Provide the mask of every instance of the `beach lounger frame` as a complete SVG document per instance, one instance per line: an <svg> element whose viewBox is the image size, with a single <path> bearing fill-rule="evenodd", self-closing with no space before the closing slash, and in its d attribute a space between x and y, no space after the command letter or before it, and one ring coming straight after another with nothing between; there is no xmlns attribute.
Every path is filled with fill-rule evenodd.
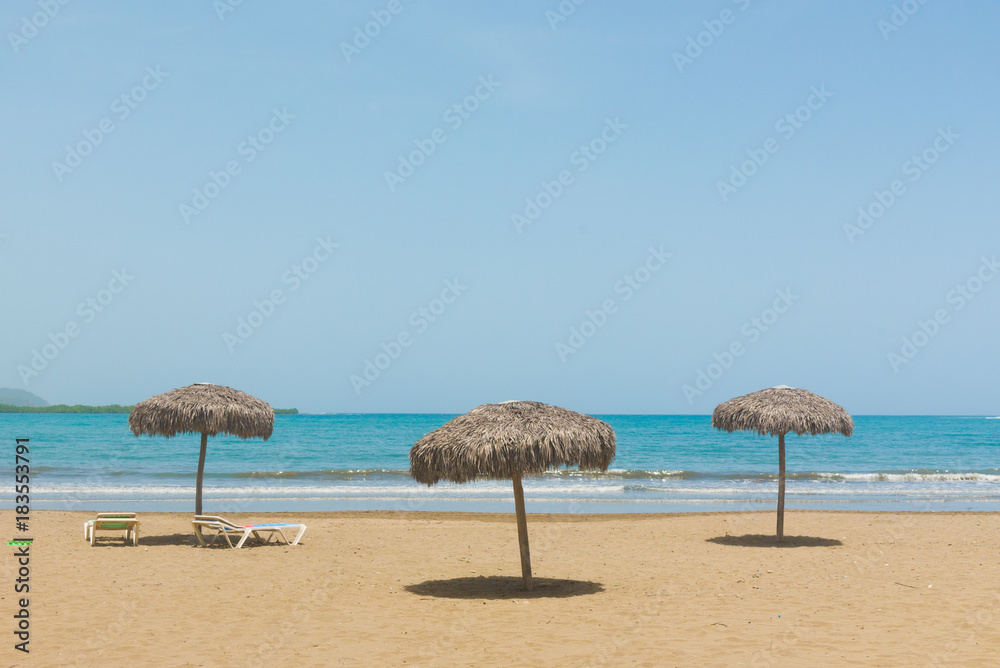
<svg viewBox="0 0 1000 668"><path fill-rule="evenodd" d="M287 545L297 545L306 529L306 525L298 523L279 523L248 525L238 525L218 516L197 515L192 522L196 536L201 546L210 546L221 536L225 538L227 544L232 548L241 548L249 537L253 536L264 545L272 541L281 542ZM285 529L297 529L297 533L291 541L285 533ZM206 537L203 533L204 528L215 530L216 534ZM230 537L239 535L239 541L234 545Z"/></svg>
<svg viewBox="0 0 1000 668"><path fill-rule="evenodd" d="M118 513L111 512L107 513L98 513L96 519L85 521L84 526L84 537L94 546L97 531L125 531L125 537L126 545L130 540L133 546L137 546L139 522L134 512L122 512Z"/></svg>

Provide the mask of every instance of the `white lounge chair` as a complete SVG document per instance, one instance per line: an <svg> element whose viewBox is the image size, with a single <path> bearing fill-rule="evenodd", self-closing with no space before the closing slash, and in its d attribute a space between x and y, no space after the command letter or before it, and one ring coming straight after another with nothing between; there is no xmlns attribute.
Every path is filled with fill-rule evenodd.
<svg viewBox="0 0 1000 668"><path fill-rule="evenodd" d="M97 518L84 523L84 530L85 540L89 540L91 547L95 545L96 531L125 531L125 537L126 545L130 540L133 546L137 545L137 534L140 523L134 512L126 512L112 513L98 513Z"/></svg>
<svg viewBox="0 0 1000 668"><path fill-rule="evenodd" d="M253 536L261 542L265 544L273 540L283 542L287 545L297 545L306 529L306 525L295 523L281 523L246 525L238 525L218 516L196 515L192 523L200 545L204 546L213 544L221 535L230 547L241 548L249 537ZM297 529L293 540L289 540L284 530ZM202 533L206 528L216 531L214 535L207 537ZM238 536L239 540L235 546L230 539L230 536ZM267 536L265 540L263 533Z"/></svg>

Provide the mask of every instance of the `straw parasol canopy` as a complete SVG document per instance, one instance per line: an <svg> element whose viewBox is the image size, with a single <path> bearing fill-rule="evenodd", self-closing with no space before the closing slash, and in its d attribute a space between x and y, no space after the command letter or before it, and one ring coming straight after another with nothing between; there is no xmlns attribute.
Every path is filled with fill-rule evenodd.
<svg viewBox="0 0 1000 668"><path fill-rule="evenodd" d="M601 420L558 407L531 401L512 401L496 404L486 404L452 420L419 440L410 451L410 475L421 483L432 485L443 479L458 483L470 482L478 479L513 480L523 578L526 591L531 589L531 570L522 482L523 476L562 466L577 466L581 469L606 471L615 454L616 441L613 429Z"/></svg>
<svg viewBox="0 0 1000 668"><path fill-rule="evenodd" d="M853 434L853 420L843 407L825 398L804 390L781 385L738 397L718 405L713 412L712 423L716 428L729 432L738 431L754 431L762 435L777 435L779 439L779 490L777 526L777 538L783 541L783 522L785 479L785 460L784 437L790 431L800 435L806 434L841 433L847 438Z"/></svg>
<svg viewBox="0 0 1000 668"><path fill-rule="evenodd" d="M267 440L273 432L274 414L269 404L248 394L229 387L204 383L198 383L155 396L136 405L128 419L131 430L137 436L144 434L171 437L181 433L201 433L201 443L197 479L195 515L202 515L202 487L208 436L215 436L221 433L228 433L245 439L257 437Z"/></svg>

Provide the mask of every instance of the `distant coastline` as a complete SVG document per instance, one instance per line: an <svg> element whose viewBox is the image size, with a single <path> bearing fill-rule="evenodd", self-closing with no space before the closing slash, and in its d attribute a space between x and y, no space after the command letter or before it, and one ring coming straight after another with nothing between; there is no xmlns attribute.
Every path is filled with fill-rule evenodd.
<svg viewBox="0 0 1000 668"><path fill-rule="evenodd" d="M56 405L39 407L19 406L0 403L0 413L43 413L66 414L129 414L135 406L110 405L100 406L78 405ZM288 409L272 409L275 415L296 415L300 412L295 408Z"/></svg>

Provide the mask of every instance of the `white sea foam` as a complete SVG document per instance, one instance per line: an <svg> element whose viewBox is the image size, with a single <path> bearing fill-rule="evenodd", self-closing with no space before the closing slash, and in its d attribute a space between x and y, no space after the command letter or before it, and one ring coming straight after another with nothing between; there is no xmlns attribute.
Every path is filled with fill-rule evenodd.
<svg viewBox="0 0 1000 668"><path fill-rule="evenodd" d="M902 473L817 473L818 477L830 479L840 479L850 481L886 482L934 482L969 481L1000 482L1000 475L971 472L957 472L927 473L906 472Z"/></svg>
<svg viewBox="0 0 1000 668"><path fill-rule="evenodd" d="M776 476L759 474L716 476L706 475L672 476L666 470L642 477L637 471L623 471L623 475L591 476L543 476L525 480L525 493L533 502L660 503L730 502L772 500L777 491ZM311 477L296 481L232 478L225 484L214 483L204 488L205 499L247 502L286 501L308 501L340 503L367 502L467 502L471 503L510 502L513 496L509 481L483 481L463 485L444 483L431 487L387 479L323 482ZM842 473L830 472L797 474L786 489L790 499L836 499L838 503L861 499L976 499L986 501L1000 498L1000 473L937 471L903 471L895 472ZM187 501L194 496L194 484L113 484L110 480L61 483L50 481L32 489L39 501L66 503L109 501Z"/></svg>

